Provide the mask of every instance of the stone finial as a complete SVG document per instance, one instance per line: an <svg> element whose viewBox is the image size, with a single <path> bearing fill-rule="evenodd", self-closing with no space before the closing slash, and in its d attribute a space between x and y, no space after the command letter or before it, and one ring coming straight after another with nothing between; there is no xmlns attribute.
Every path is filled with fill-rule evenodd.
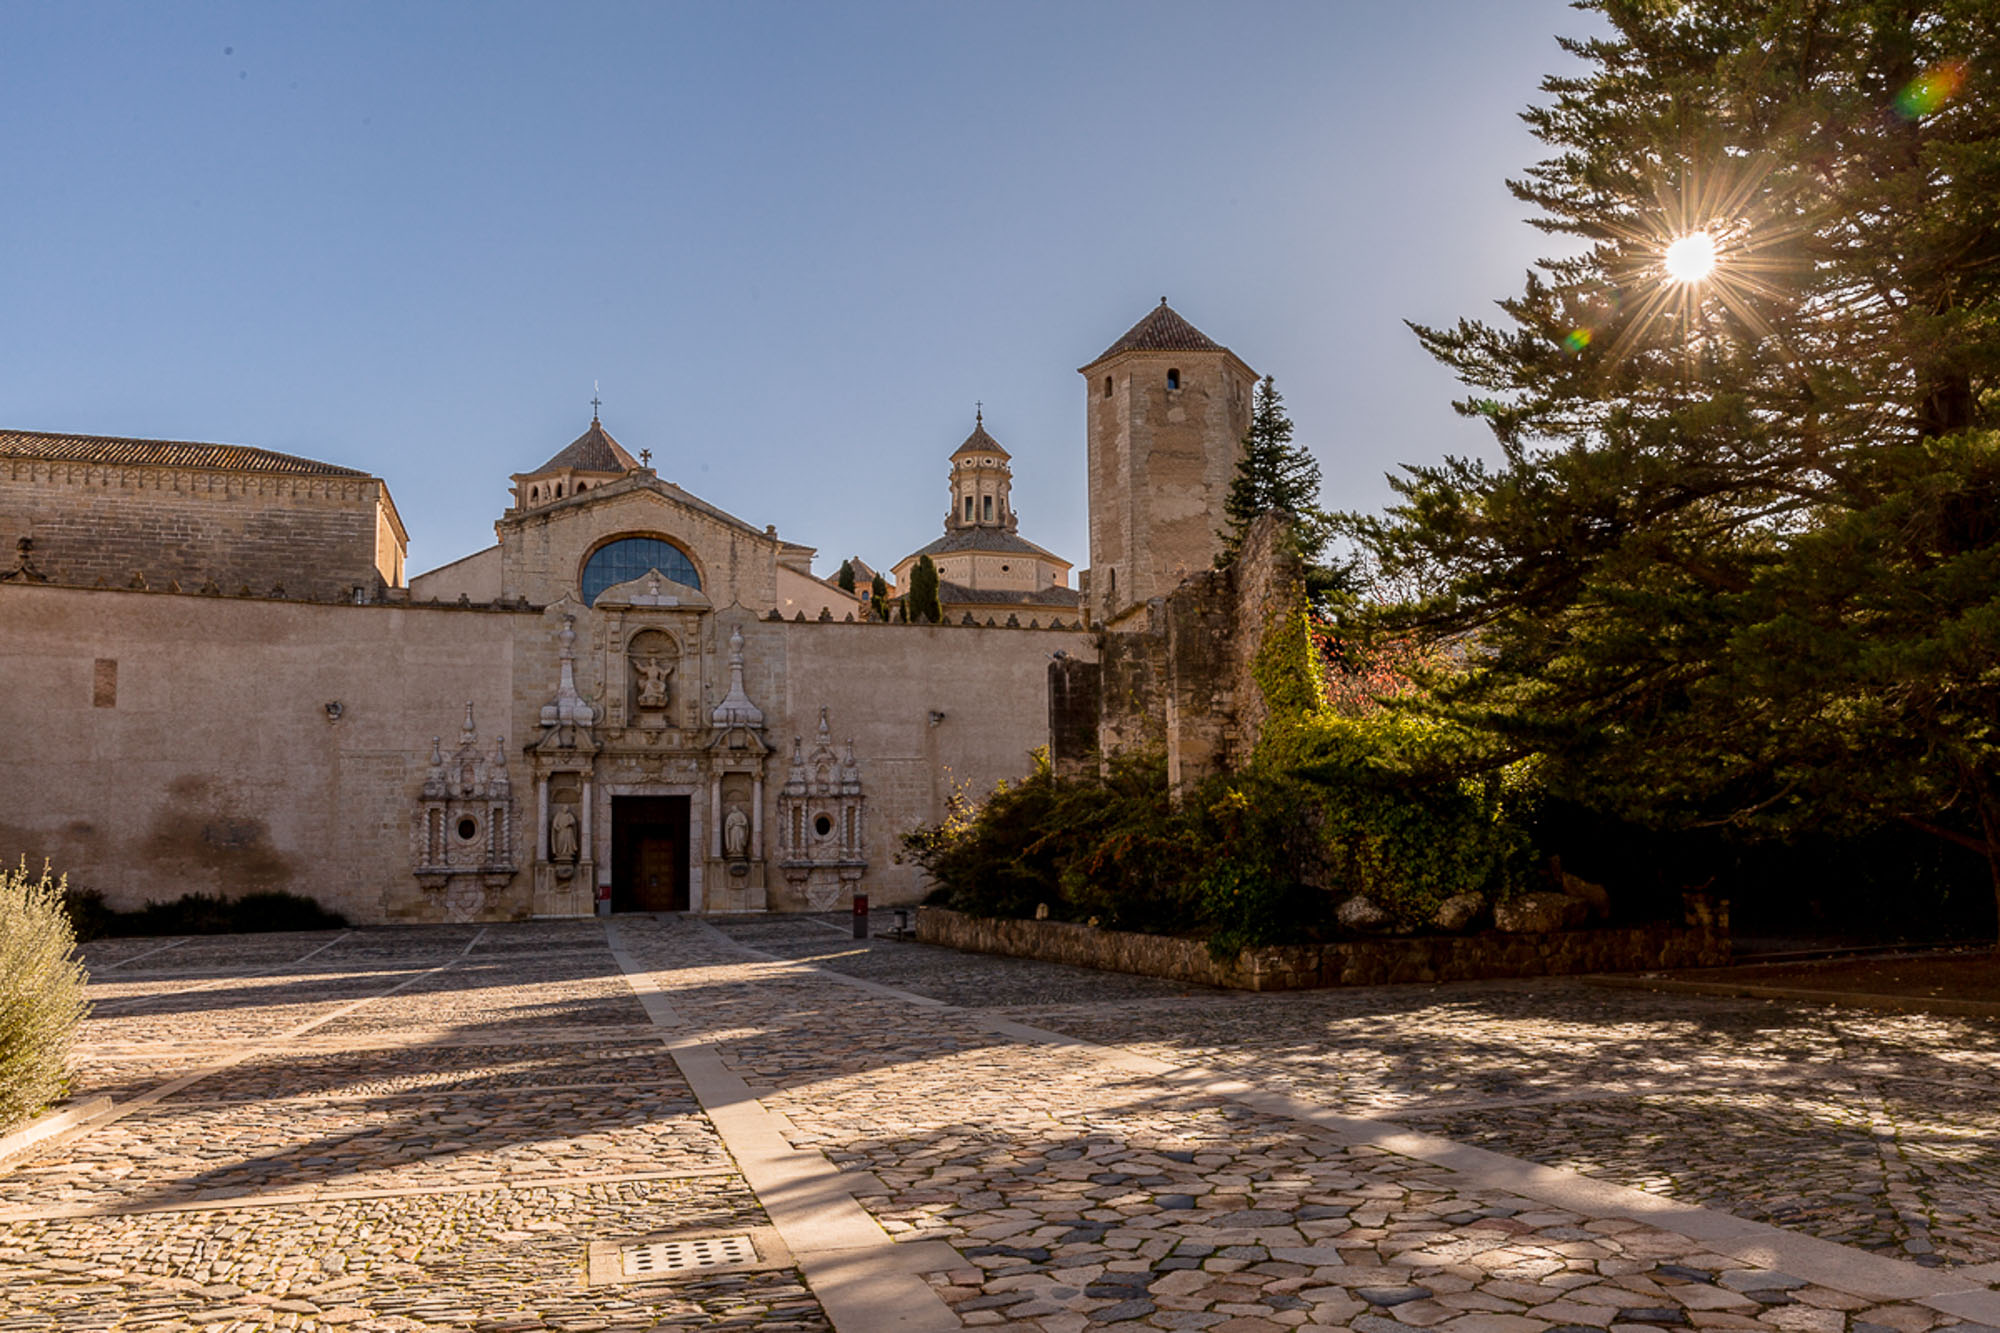
<svg viewBox="0 0 2000 1333"><path fill-rule="evenodd" d="M474 719L474 702L469 700L466 705L465 716L461 731L461 744L469 743L476 738L476 727Z"/></svg>
<svg viewBox="0 0 2000 1333"><path fill-rule="evenodd" d="M744 641L739 627L732 629L729 644L729 659L730 682L724 698L711 712L711 724L719 729L739 726L761 729L764 724L764 714L748 697L743 684L744 656Z"/></svg>
<svg viewBox="0 0 2000 1333"><path fill-rule="evenodd" d="M555 697L540 710L540 723L544 728L571 727L590 728L598 718L596 708L582 698L576 688L574 676L574 645L576 638L573 615L565 615L561 629L555 635L559 645L559 676Z"/></svg>

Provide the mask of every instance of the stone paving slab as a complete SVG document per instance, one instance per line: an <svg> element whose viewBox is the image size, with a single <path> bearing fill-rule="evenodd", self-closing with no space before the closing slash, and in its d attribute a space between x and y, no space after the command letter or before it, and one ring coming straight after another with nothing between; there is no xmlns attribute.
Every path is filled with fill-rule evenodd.
<svg viewBox="0 0 2000 1333"><path fill-rule="evenodd" d="M403 1044L345 1049L305 1048L256 1056L175 1097L176 1104L259 1101L282 1098L385 1098L592 1086L660 1088L683 1082L669 1055L656 1040L549 1044Z"/></svg>
<svg viewBox="0 0 2000 1333"><path fill-rule="evenodd" d="M515 1034L552 1025L579 1026L643 1026L646 1016L616 973L606 974L607 959L600 928L598 952L572 961L542 961L471 958L403 992L326 1026L326 1035L370 1033L417 1026L446 1027L462 1032L486 1030Z"/></svg>

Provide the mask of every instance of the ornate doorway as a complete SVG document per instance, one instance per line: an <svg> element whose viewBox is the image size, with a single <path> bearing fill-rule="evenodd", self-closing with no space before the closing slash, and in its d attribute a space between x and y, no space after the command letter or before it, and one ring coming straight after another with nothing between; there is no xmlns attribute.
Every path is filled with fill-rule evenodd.
<svg viewBox="0 0 2000 1333"><path fill-rule="evenodd" d="M690 834L690 797L684 796L613 796L612 801L612 899L614 911L685 911L689 908Z"/></svg>

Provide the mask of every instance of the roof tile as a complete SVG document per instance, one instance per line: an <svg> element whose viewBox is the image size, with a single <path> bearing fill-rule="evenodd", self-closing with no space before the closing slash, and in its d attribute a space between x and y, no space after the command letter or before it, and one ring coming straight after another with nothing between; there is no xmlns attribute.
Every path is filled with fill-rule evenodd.
<svg viewBox="0 0 2000 1333"><path fill-rule="evenodd" d="M1170 307L1164 297L1158 305L1089 365L1093 365L1115 355L1129 351L1224 351L1228 350L1203 334Z"/></svg>
<svg viewBox="0 0 2000 1333"><path fill-rule="evenodd" d="M260 448L208 443L0 430L0 458L27 459L112 465L186 467L299 475L370 476L363 471Z"/></svg>
<svg viewBox="0 0 2000 1333"><path fill-rule="evenodd" d="M533 476L549 472L570 469L593 472L619 473L640 467L640 463L606 432L595 417L589 428L573 442L538 468L522 475Z"/></svg>

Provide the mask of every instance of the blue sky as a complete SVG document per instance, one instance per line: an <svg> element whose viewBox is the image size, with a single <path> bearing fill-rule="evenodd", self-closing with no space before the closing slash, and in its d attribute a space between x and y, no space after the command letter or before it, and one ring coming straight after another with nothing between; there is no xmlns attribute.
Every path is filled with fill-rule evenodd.
<svg viewBox="0 0 2000 1333"><path fill-rule="evenodd" d="M1484 449L1485 432L1450 412L1455 387L1402 326L1485 312L1548 247L1503 185L1540 154L1517 118L1544 74L1574 67L1552 38L1593 29L1561 0L906 4L15 4L0 8L0 179L0 427L254 444L368 469L386 478L411 531L410 569L425 570L490 543L510 473L535 466L586 427L596 381L607 428L671 479L745 519L819 548L822 573L853 552L885 567L940 530L948 455L970 428L975 399L1014 460L1022 534L1086 565L1082 366L1165 295L1183 315L1277 381L1336 507L1379 508L1397 464Z"/></svg>

